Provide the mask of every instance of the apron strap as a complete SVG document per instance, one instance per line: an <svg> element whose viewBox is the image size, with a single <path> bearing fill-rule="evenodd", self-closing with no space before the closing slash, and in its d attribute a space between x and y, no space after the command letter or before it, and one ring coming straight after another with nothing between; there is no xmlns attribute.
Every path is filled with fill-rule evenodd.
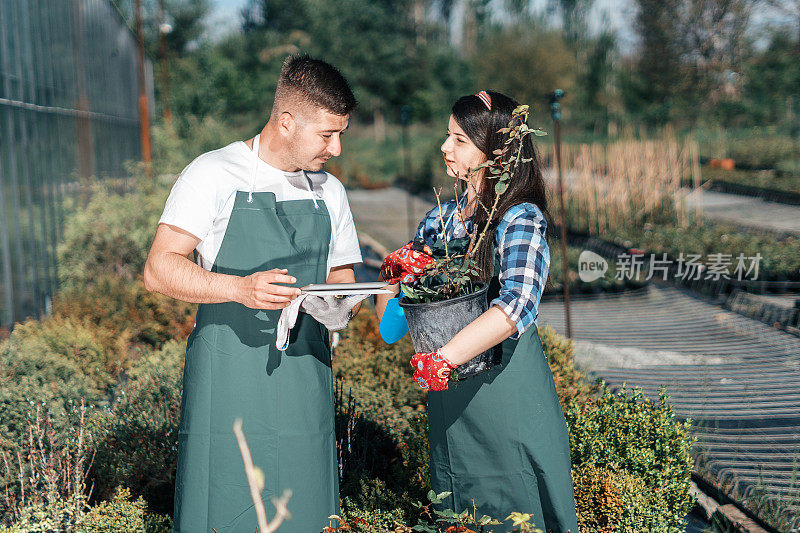
<svg viewBox="0 0 800 533"><path fill-rule="evenodd" d="M303 169L303 176L305 177L308 187L309 192L314 203L315 209L319 210L318 200L317 202L316 194L313 189L313 180L309 177L307 172Z"/></svg>
<svg viewBox="0 0 800 533"><path fill-rule="evenodd" d="M259 165L261 162L260 157L258 156L260 144L260 133L254 137L253 144L253 149L254 161L252 170L250 186L247 202L252 204L252 195L254 191ZM316 195L313 190L313 183L305 171L303 171L303 176L305 177L308 187L309 192L314 203L315 209L319 209L319 207Z"/></svg>
<svg viewBox="0 0 800 533"><path fill-rule="evenodd" d="M258 156L260 144L260 133L254 137L253 144L253 152L255 160L253 166L251 177L250 189L248 193L248 197L247 202L252 204L252 195L254 191L256 179L260 161L260 157Z"/></svg>

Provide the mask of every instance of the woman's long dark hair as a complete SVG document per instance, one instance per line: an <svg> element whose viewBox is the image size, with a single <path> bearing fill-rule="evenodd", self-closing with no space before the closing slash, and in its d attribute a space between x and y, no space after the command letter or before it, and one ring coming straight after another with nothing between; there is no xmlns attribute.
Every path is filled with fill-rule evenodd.
<svg viewBox="0 0 800 533"><path fill-rule="evenodd" d="M494 233L504 214L512 207L518 204L527 202L537 205L548 219L546 187L542 172L539 155L535 148L530 135L524 137L521 158L530 158L530 162L520 162L509 182L507 190L502 194L488 231L475 254L476 261L481 271L481 277L484 281L491 277L493 270L493 257ZM451 111L455 120L474 144L490 159L494 157L493 152L504 147L507 135L498 132L502 128L507 127L512 117L513 110L519 105L514 99L495 91L486 91L491 99L491 111L477 95L462 96L453 106ZM494 181L485 179L478 193L478 199L487 209L491 209L496 197ZM473 231L480 232L484 227L488 219L488 213L478 205L472 217ZM512 144L513 148L518 148L518 144Z"/></svg>

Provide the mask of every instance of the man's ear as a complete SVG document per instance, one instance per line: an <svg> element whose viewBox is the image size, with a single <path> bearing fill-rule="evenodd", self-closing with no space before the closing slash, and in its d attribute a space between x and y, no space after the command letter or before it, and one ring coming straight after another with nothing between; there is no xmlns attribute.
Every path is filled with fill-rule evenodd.
<svg viewBox="0 0 800 533"><path fill-rule="evenodd" d="M288 137L293 135L297 127L297 124L292 114L285 110L278 118L278 129L281 134Z"/></svg>

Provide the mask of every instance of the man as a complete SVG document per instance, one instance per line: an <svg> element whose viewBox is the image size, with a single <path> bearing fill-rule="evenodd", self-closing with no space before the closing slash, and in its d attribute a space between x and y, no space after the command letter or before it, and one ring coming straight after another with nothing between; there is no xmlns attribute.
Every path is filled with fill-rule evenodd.
<svg viewBox="0 0 800 533"><path fill-rule="evenodd" d="M330 351L325 328L310 315L301 313L291 334L289 348L282 352L275 348L277 322L282 309L301 293L298 287L313 283L354 282L353 264L362 260L345 189L335 177L320 170L327 159L341 154L340 138L357 103L345 79L329 64L304 56L287 59L282 68L269 121L257 136L199 156L181 173L166 203L144 271L146 288L185 301L200 303L196 325L188 341L184 373L174 517L175 532L254 532L256 517L240 453L232 428L235 418L241 418L254 463L264 471L266 483L261 495L269 516L275 513L269 499L289 487L294 492L289 507L294 517L280 528L283 533L317 533L328 523L328 516L338 512L338 472L336 456ZM195 250L199 265L186 259Z"/></svg>

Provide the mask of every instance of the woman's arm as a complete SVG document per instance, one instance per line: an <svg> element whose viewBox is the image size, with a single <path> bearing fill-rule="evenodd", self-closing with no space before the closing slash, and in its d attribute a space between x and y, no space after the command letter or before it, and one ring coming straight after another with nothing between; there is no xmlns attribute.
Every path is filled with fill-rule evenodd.
<svg viewBox="0 0 800 533"><path fill-rule="evenodd" d="M497 249L500 259L499 279L501 287L499 296L491 301L489 310L468 325L440 350L453 364L461 364L513 335L518 336L529 327L536 327L538 307L549 270L550 254L544 234L546 223L540 209L532 204L520 204L507 212L497 230L499 244Z"/></svg>
<svg viewBox="0 0 800 533"><path fill-rule="evenodd" d="M460 331L457 335L441 348L440 352L453 364L460 365L468 361L505 340L517 331L517 325L497 306L493 306Z"/></svg>
<svg viewBox="0 0 800 533"><path fill-rule="evenodd" d="M387 304L390 299L397 296L400 291L400 283L396 284L387 286L386 288L394 292L391 294L379 294L375 295L375 308L378 318L379 323L381 320ZM379 275L378 281L384 281L383 276Z"/></svg>

